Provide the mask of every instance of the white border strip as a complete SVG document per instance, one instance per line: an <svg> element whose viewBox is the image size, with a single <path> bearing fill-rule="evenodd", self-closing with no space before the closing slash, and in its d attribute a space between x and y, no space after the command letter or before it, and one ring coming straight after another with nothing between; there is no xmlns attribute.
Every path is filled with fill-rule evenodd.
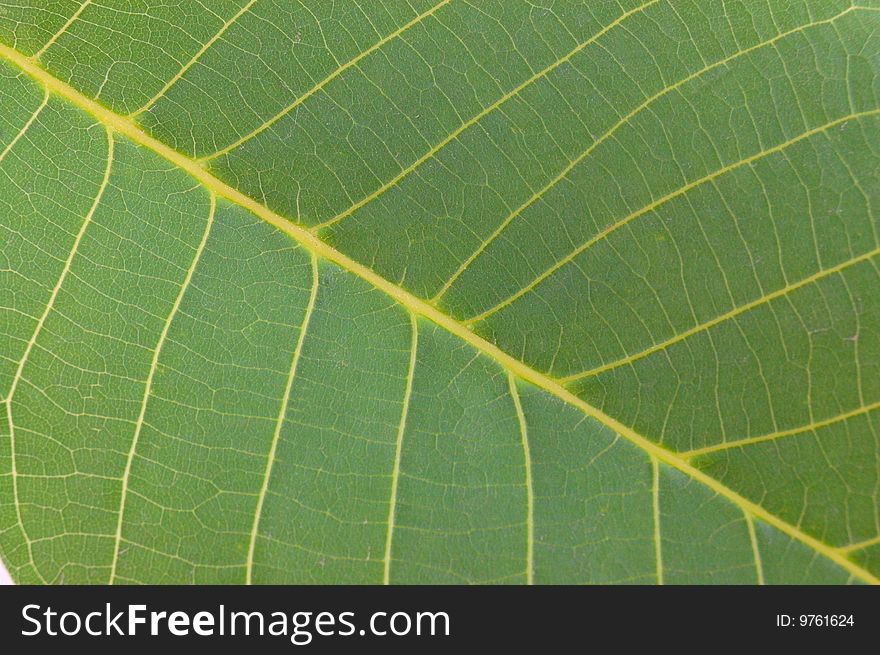
<svg viewBox="0 0 880 655"><path fill-rule="evenodd" d="M11 577L4 566L2 561L0 561L0 585L13 585L14 583Z"/></svg>

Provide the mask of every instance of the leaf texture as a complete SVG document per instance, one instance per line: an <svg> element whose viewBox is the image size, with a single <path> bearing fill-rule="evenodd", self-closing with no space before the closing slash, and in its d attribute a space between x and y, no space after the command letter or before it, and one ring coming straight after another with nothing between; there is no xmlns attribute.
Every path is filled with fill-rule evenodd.
<svg viewBox="0 0 880 655"><path fill-rule="evenodd" d="M0 555L16 581L54 583L818 583L877 582L880 575L880 219L880 4L831 0L524 2L148 2L0 2Z"/></svg>

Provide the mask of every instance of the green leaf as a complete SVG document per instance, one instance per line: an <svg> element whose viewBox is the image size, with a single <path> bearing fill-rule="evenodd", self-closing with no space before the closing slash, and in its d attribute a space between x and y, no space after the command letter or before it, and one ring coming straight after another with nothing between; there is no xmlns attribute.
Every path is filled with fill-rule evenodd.
<svg viewBox="0 0 880 655"><path fill-rule="evenodd" d="M641 0L549 3L436 1L343 3L65 1L49 3L20 0L0 10L0 555L19 582L874 583L880 575L880 243L880 3L825 0Z"/></svg>

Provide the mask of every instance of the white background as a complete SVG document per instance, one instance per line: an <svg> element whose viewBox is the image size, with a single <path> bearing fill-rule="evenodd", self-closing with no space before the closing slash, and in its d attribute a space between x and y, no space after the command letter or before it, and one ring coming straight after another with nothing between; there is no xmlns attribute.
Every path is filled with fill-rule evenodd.
<svg viewBox="0 0 880 655"><path fill-rule="evenodd" d="M2 561L0 561L0 585L10 585L14 583L3 565Z"/></svg>

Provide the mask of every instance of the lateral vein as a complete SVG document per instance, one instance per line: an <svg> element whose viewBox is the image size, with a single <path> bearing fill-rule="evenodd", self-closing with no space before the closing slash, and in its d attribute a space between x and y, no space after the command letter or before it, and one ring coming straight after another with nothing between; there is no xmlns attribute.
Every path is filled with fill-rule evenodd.
<svg viewBox="0 0 880 655"><path fill-rule="evenodd" d="M839 548L842 553L848 553L878 545L880 545L880 535L858 542L847 545Z"/></svg>
<svg viewBox="0 0 880 655"><path fill-rule="evenodd" d="M34 55L34 59L39 59L46 51L50 46L54 44L59 37L67 31L71 24L75 22L86 8L91 4L92 0L84 0L84 1L65 23L62 26Z"/></svg>
<svg viewBox="0 0 880 655"><path fill-rule="evenodd" d="M194 274L195 270L203 252L213 223L216 206L216 196L211 193L209 213L203 233L194 255L192 263L188 269L155 346L146 380L130 448L128 452L122 479L120 503L114 540L114 545L109 582L111 586L116 578L122 539L122 535L130 475L135 454L144 423L147 408L151 394L153 381L158 365L159 358L171 326Z"/></svg>
<svg viewBox="0 0 880 655"><path fill-rule="evenodd" d="M516 385L516 379L512 372L508 372L508 378L510 391L517 417L519 428L524 458L525 481L527 500L526 529L526 578L529 585L534 584L534 496L532 474L532 461L529 442L527 425L520 398Z"/></svg>
<svg viewBox="0 0 880 655"><path fill-rule="evenodd" d="M654 530L653 535L655 554L657 585L664 585L664 580L662 558L662 551L661 530L660 521L661 517L660 508L660 478L659 463L656 457L651 456L652 476L652 499L653 521Z"/></svg>
<svg viewBox="0 0 880 655"><path fill-rule="evenodd" d="M762 561L753 519L751 515L744 513L745 520L747 525L757 577L757 584L764 585L765 581Z"/></svg>
<svg viewBox="0 0 880 655"><path fill-rule="evenodd" d="M798 281L787 285L775 291L764 295L705 322L691 328L639 352L609 363L569 376L559 379L564 384L593 376L634 362L660 351L666 350L673 345L758 307L788 294L798 289L817 282L834 274L840 273L853 266L871 259L880 254L880 247L867 252L828 268L819 271Z"/></svg>
<svg viewBox="0 0 880 655"><path fill-rule="evenodd" d="M384 566L383 581L385 585L390 584L390 575L392 544L397 504L397 498L403 441L408 415L417 356L418 334L417 319L415 314L410 313L411 327L412 332L409 364L403 401L397 436L392 474L388 521L384 558Z"/></svg>
<svg viewBox="0 0 880 655"><path fill-rule="evenodd" d="M138 109L128 115L128 118L133 119L151 107L168 92L204 54L239 18L250 10L256 0L251 0L239 10L239 11L223 24L223 25L193 56L173 77L169 79L157 93Z"/></svg>
<svg viewBox="0 0 880 655"><path fill-rule="evenodd" d="M517 300L540 284L561 268L572 261L581 254L619 229L639 217L657 209L661 206L693 189L730 172L751 164L763 158L782 151L795 144L846 122L880 114L880 109L852 113L806 131L773 147L762 150L747 157L722 167L703 177L690 182L638 209L601 231L551 266L522 288L483 312L466 320L468 326L484 320Z"/></svg>
<svg viewBox="0 0 880 655"><path fill-rule="evenodd" d="M737 59L754 51L771 45L787 37L813 27L830 23L855 10L857 7L851 7L831 18L806 24L778 34L774 37L734 53L700 69L646 98L642 103L622 117L610 128L595 140L583 151L562 168L560 172L508 215L466 260L458 268L431 299L432 303L439 301L467 269L506 229L515 219L533 204L542 198L554 187L567 177L575 168L621 128L628 124L632 119L665 95L699 78L712 70L724 66Z"/></svg>
<svg viewBox="0 0 880 655"><path fill-rule="evenodd" d="M253 567L256 544L262 512L276 455L281 432L286 416L294 380L308 329L315 305L319 284L319 274L316 254L313 253L311 258L312 272L312 285L308 303L300 330L296 346L292 357L283 397L276 420L270 449L267 457L262 484L259 493L251 531L246 562L246 584L253 584Z"/></svg>
<svg viewBox="0 0 880 655"><path fill-rule="evenodd" d="M199 163L206 163L237 148L269 128L348 69L356 65L362 60L407 30L433 14L452 0L443 0L393 32L389 34L332 72L310 89L268 120L255 129L228 145L214 152L199 159Z"/></svg>
<svg viewBox="0 0 880 655"><path fill-rule="evenodd" d="M74 239L70 252L42 313L27 344L14 374L6 400L7 406L7 419L9 432L13 498L17 519L26 542L30 560L38 577L45 582L37 567L33 557L32 544L24 524L21 512L18 487L18 474L16 460L15 432L13 416L13 397L22 378L25 366L47 319L54 306L61 288L69 272L86 230L90 223L108 184L113 158L113 136L109 127L106 132L107 142L107 159L102 179L94 199ZM45 98L41 108L47 103ZM16 138L24 133L22 130ZM36 114L28 122L32 122Z"/></svg>
<svg viewBox="0 0 880 655"><path fill-rule="evenodd" d="M880 409L880 401L874 403L858 407L850 411L797 427L754 437L725 442L697 449L681 452L680 456L686 459L690 459L700 456L731 449L768 442L816 430Z"/></svg>
<svg viewBox="0 0 880 655"><path fill-rule="evenodd" d="M42 100L36 109L13 138L7 145L0 154L0 163L4 160L7 155L13 148L16 144L25 134L38 117L47 104L49 99L49 91L46 89Z"/></svg>
<svg viewBox="0 0 880 655"><path fill-rule="evenodd" d="M568 53L500 97L450 133L429 150L375 191L363 198L332 218L313 227L311 231L316 233L343 220L393 187L427 161L431 159L441 150L465 131L512 98L515 97L527 87L559 67L585 48L632 15L641 12L660 0L650 0L649 2L625 12Z"/></svg>

